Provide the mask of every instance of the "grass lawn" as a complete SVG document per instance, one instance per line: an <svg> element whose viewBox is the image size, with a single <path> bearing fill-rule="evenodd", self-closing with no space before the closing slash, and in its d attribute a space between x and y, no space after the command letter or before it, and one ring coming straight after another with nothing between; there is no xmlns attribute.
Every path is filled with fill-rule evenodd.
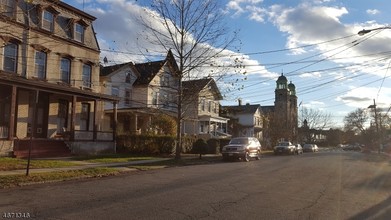
<svg viewBox="0 0 391 220"><path fill-rule="evenodd" d="M51 182L56 181L61 181L79 178L84 178L99 177L115 175L119 174L121 172L115 168L87 168L89 169L67 171L53 172L44 173L30 174L29 176L21 175L13 175L1 176L0 181L0 188L7 188L35 183Z"/></svg>
<svg viewBox="0 0 391 220"><path fill-rule="evenodd" d="M82 164L78 161L74 161L54 160L38 160L32 159L30 162L30 168L52 168L65 167L76 166L80 164ZM27 165L27 159L23 159L4 157L0 157L0 171L5 171L22 169L26 169Z"/></svg>
<svg viewBox="0 0 391 220"><path fill-rule="evenodd" d="M33 183L40 183L56 181L60 181L78 178L82 178L101 177L105 176L116 175L122 172L119 168L114 168L101 167L97 168L91 168L80 170L59 171L43 173L32 173L28 176L22 175L9 175L1 176L0 181L0 188L6 188L25 185ZM53 168L74 166L84 162L103 163L124 162L140 160L144 160L161 158L163 157L124 155L103 155L105 156L83 157L72 158L69 160L31 160L31 168ZM221 156L203 157L200 160L197 155L196 157L189 157L178 160L172 159L156 162L152 162L144 164L133 165L127 167L142 171L170 167L193 165L208 164L222 162ZM26 169L27 164L27 160L14 158L0 158L0 171L20 169Z"/></svg>
<svg viewBox="0 0 391 220"><path fill-rule="evenodd" d="M39 168L54 168L76 166L84 163L82 162L97 163L117 163L134 161L156 159L162 157L142 156L128 155L118 154L113 155L106 155L78 157L73 157L68 160L44 159L32 159L30 163L30 169ZM23 159L4 157L0 157L0 171L5 171L22 169L26 169L27 165L27 159Z"/></svg>
<svg viewBox="0 0 391 220"><path fill-rule="evenodd" d="M133 155L127 154L112 154L108 155L87 156L75 157L74 159L78 161L81 161L93 163L118 163L135 161L144 160L149 160L161 158L162 157L144 156L140 156L132 154Z"/></svg>

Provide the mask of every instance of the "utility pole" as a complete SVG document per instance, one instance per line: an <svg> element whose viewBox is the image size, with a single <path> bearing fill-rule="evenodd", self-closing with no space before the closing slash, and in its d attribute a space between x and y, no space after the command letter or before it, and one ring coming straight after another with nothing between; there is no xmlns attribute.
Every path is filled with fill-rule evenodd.
<svg viewBox="0 0 391 220"><path fill-rule="evenodd" d="M374 110L374 114L376 130L376 136L375 138L377 143L378 141L378 153L382 152L381 151L381 147L382 149L381 144L382 144L380 136L379 131L378 116L377 111L375 99L373 99L373 105L371 105L367 108L373 108Z"/></svg>

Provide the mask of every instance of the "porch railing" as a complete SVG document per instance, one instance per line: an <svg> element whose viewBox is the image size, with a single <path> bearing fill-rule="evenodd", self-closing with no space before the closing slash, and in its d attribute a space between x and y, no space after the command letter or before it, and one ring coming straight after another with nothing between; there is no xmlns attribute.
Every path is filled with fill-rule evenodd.
<svg viewBox="0 0 391 220"><path fill-rule="evenodd" d="M74 139L76 140L89 141L93 141L94 137L94 132L92 131L84 131L76 130L74 133ZM96 140L101 141L112 141L113 139L113 132L109 131L105 132L106 131L97 131Z"/></svg>

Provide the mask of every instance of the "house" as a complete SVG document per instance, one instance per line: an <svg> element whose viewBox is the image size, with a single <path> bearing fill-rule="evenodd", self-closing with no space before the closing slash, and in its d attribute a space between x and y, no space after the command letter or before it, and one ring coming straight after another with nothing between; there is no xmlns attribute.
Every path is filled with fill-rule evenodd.
<svg viewBox="0 0 391 220"><path fill-rule="evenodd" d="M31 155L36 157L49 156L61 156L73 153L94 153L115 151L114 134L113 130L103 130L101 124L103 117L103 102L115 106L118 99L108 95L101 94L101 87L99 83L99 47L92 24L96 18L61 1L54 0L24 1L5 0L0 2L0 44L2 45L0 57L0 154L5 155L13 155L19 157L26 157L28 149L32 149Z"/></svg>
<svg viewBox="0 0 391 220"><path fill-rule="evenodd" d="M263 129L263 116L260 104L253 104L255 105L247 104L243 105L240 99L239 104L235 106L221 106L221 115L225 117L230 118L229 129L229 133L236 137L255 137L260 140L264 139L262 133Z"/></svg>
<svg viewBox="0 0 391 220"><path fill-rule="evenodd" d="M182 126L182 130L183 134L195 136L206 139L213 138L225 138L230 136L227 132L227 123L229 119L219 116L220 100L222 100L222 96L215 82L212 78L205 78L196 80L184 81L182 82L183 90L183 107L184 116Z"/></svg>
<svg viewBox="0 0 391 220"><path fill-rule="evenodd" d="M162 114L167 115L173 118L177 117L177 106L178 76L177 78L178 68L175 60L171 51L169 51L165 59L163 60L137 64L131 62L117 65L102 67L101 72L102 77L101 82L105 89L104 93L116 96L121 97L118 106L118 130L121 132L139 134L149 132L155 132L151 125L153 118ZM112 114L113 109L109 104L105 108L107 114Z"/></svg>

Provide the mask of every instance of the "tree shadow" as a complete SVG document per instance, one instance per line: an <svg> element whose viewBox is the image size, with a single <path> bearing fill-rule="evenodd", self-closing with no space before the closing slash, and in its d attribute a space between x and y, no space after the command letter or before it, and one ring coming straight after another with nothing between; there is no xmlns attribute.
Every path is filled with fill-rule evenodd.
<svg viewBox="0 0 391 220"><path fill-rule="evenodd" d="M369 220L371 219L376 220L387 220L391 218L391 197L389 197L389 198L361 212L356 215L348 219L351 220L360 220L364 219Z"/></svg>

